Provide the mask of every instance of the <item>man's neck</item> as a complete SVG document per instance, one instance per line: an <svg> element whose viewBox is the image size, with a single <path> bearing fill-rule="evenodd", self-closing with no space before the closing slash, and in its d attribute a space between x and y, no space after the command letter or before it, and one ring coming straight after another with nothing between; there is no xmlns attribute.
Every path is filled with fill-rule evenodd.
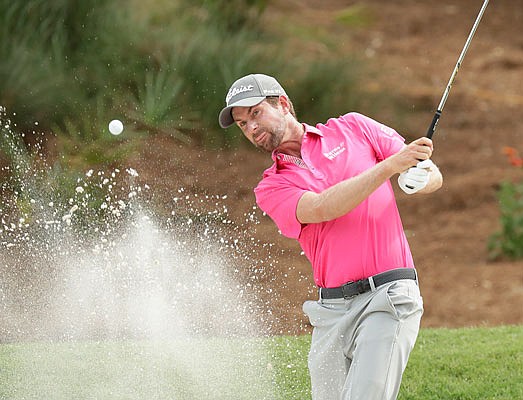
<svg viewBox="0 0 523 400"><path fill-rule="evenodd" d="M300 123L298 121L294 120L289 128L289 133L275 151L301 158L301 148L303 137L305 130L304 126Z"/></svg>

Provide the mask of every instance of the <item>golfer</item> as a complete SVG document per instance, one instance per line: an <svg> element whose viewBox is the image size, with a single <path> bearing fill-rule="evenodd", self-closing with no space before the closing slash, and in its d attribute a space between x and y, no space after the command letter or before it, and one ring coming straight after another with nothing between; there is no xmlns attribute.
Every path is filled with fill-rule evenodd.
<svg viewBox="0 0 523 400"><path fill-rule="evenodd" d="M352 399L372 400L395 399L399 391L402 375L417 337L423 308L414 263L401 222L390 179L398 173L399 187L408 194L433 192L442 185L442 176L432 160L433 144L429 138L422 137L406 145L403 138L394 130L361 114L349 113L313 126L298 121L291 100L282 87L273 77L261 74L250 74L233 83L226 97L226 107L220 112L219 123L223 129L235 124L256 147L271 153L274 164L266 170L255 191L257 205L272 218L283 235L297 239L312 265L314 280L319 289L319 301L305 301L303 308L314 328L308 362L314 400Z"/></svg>

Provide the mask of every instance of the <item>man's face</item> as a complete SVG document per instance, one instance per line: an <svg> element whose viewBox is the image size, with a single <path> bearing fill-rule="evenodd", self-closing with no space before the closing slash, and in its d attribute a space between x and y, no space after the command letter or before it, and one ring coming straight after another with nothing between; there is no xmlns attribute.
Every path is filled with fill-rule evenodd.
<svg viewBox="0 0 523 400"><path fill-rule="evenodd" d="M271 152L280 145L284 136L286 123L283 110L280 103L276 108L265 100L257 105L250 107L234 107L232 110L232 115L236 123L248 140L252 142L255 146L268 152Z"/></svg>

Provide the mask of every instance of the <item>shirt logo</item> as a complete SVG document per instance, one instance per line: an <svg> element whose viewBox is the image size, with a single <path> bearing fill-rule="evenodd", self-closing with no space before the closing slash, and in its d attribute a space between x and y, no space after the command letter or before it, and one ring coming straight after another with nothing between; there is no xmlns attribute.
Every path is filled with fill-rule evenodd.
<svg viewBox="0 0 523 400"><path fill-rule="evenodd" d="M234 87L230 89L226 97L226 103L228 104L231 98L241 93L254 90L254 85L250 85L246 86L242 85L238 87Z"/></svg>
<svg viewBox="0 0 523 400"><path fill-rule="evenodd" d="M340 142L340 144L330 151L325 153L323 153L325 157L329 159L330 160L332 160L338 156L345 151L346 151L345 143L344 142Z"/></svg>

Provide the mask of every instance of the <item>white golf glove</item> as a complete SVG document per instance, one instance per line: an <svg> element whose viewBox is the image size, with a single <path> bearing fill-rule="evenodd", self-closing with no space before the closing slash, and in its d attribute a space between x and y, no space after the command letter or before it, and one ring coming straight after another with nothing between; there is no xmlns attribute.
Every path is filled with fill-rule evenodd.
<svg viewBox="0 0 523 400"><path fill-rule="evenodd" d="M398 180L399 187L407 194L412 194L417 192L421 190L428 184L429 180L429 176L430 170L435 164L429 159L422 161L418 162L416 166L411 168L404 172L399 175Z"/></svg>

